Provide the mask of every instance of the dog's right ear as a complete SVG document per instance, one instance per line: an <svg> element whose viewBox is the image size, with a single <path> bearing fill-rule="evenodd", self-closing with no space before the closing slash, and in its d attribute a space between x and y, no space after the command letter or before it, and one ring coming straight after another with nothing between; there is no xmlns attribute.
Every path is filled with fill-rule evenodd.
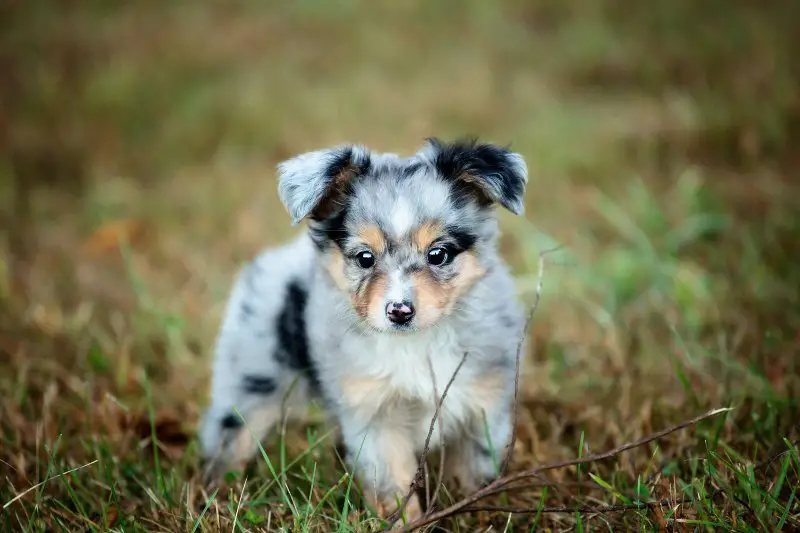
<svg viewBox="0 0 800 533"><path fill-rule="evenodd" d="M353 179L367 172L370 165L370 152L366 147L355 145L347 145L301 154L278 164L278 190L280 198L292 219L293 226L307 217L316 220L323 220L334 214L341 205L344 197L348 192Z"/></svg>

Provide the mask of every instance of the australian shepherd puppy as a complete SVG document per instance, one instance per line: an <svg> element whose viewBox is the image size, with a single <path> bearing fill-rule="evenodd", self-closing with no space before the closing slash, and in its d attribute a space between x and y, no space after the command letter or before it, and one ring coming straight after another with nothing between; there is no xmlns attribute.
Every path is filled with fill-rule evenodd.
<svg viewBox="0 0 800 533"><path fill-rule="evenodd" d="M498 226L495 210L498 204L517 215L523 212L527 170L523 157L506 148L476 141L444 142L430 138L419 152L409 157L374 152L363 146L347 145L301 154L278 165L279 194L294 224L307 220L307 230L282 247L265 250L241 271L230 296L216 345L210 404L200 434L203 452L213 474L242 467L257 454L259 443L283 416L302 415L309 400L318 399L340 431L348 462L368 500L383 517L394 511L410 488L439 397L463 358L463 364L445 398L430 443L445 448L446 478L469 490L493 479L510 443L517 347L525 319L509 270L497 252ZM420 514L420 502L413 496L406 509L409 520Z"/></svg>

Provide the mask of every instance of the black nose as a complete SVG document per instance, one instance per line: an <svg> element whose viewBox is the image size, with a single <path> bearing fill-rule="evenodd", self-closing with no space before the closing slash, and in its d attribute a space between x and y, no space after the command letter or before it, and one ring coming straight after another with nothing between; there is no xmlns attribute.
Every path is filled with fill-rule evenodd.
<svg viewBox="0 0 800 533"><path fill-rule="evenodd" d="M410 302L389 302L386 307L387 316L392 323L403 325L401 324L406 324L411 321L415 313L413 306Z"/></svg>

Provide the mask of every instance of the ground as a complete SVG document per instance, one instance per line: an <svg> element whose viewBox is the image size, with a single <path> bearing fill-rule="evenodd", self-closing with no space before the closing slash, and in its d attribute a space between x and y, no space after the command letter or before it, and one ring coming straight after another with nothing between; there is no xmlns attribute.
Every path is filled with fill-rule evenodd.
<svg viewBox="0 0 800 533"><path fill-rule="evenodd" d="M502 214L502 249L517 278L521 298L533 302L541 251L561 247L546 256L541 301L534 316L520 389L518 442L509 472L613 449L716 408L733 409L608 459L548 471L525 486L478 503L490 509L443 519L438 526L450 531L693 530L777 531L800 528L797 498L800 372L799 218L800 61L797 55L800 12L791 2L579 1L353 2L233 3L195 2L10 2L0 8L0 179L3 235L0 264L0 525L5 531L200 531L237 530L372 531L382 526L360 503L319 418L280 429L248 476L232 476L216 491L201 484L194 431L207 396L211 348L228 289L241 262L296 233L277 198L274 165L294 153L346 141L363 142L381 151L412 152L429 135L451 138L468 134L512 146L525 155L531 172L525 218ZM609 507L666 500L638 510ZM440 508L452 502L442 490Z"/></svg>

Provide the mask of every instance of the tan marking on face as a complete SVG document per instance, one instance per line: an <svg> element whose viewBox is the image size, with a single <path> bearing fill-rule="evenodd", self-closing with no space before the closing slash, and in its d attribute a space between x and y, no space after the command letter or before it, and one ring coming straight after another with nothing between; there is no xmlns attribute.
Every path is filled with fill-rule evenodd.
<svg viewBox="0 0 800 533"><path fill-rule="evenodd" d="M458 271L456 277L444 283L439 283L428 268L412 274L416 292L417 324L422 327L432 324L441 317L451 313L457 300L481 278L485 275L486 271L480 264L474 252L468 251L463 253L456 259Z"/></svg>
<svg viewBox="0 0 800 533"><path fill-rule="evenodd" d="M329 254L328 259L325 266L327 271L338 288L343 291L348 291L349 284L345 274L345 267L344 258L340 250L334 248Z"/></svg>
<svg viewBox="0 0 800 533"><path fill-rule="evenodd" d="M416 310L416 316L415 320L420 327L424 327L433 323L441 317L448 304L449 298L447 286L440 283L435 279L429 270L423 268L423 270L412 274L413 283L415 288L416 298L414 303Z"/></svg>
<svg viewBox="0 0 800 533"><path fill-rule="evenodd" d="M370 248L372 252L378 255L384 252L387 246L385 237L382 231L376 225L367 225L359 228L357 231L357 236L365 242Z"/></svg>
<svg viewBox="0 0 800 533"><path fill-rule="evenodd" d="M387 278L384 272L376 272L366 283L363 289L358 293L351 294L351 301L354 309L359 316L365 319L369 317L372 310L379 306L383 306L384 295L387 288Z"/></svg>
<svg viewBox="0 0 800 533"><path fill-rule="evenodd" d="M440 224L431 222L421 225L412 235L412 240L416 248L422 251L427 250L429 246L433 243L435 239L441 235L442 228Z"/></svg>
<svg viewBox="0 0 800 533"><path fill-rule="evenodd" d="M458 274L454 279L450 281L449 299L447 303L447 312L449 313L457 299L465 293L479 280L486 274L486 270L480 263L476 254L472 251L466 251L461 254L460 259L461 261Z"/></svg>

